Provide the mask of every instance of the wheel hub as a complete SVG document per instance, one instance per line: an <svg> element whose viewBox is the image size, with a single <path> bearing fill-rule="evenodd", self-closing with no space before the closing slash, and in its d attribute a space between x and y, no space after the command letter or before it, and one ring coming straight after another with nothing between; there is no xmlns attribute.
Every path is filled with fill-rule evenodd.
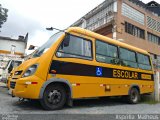
<svg viewBox="0 0 160 120"><path fill-rule="evenodd" d="M131 98L133 101L137 101L138 97L137 99L137 94L134 92L132 92L132 94Z"/></svg>
<svg viewBox="0 0 160 120"><path fill-rule="evenodd" d="M48 101L52 104L58 104L60 102L61 98L61 93L57 90L52 90L54 91L50 91L48 95Z"/></svg>

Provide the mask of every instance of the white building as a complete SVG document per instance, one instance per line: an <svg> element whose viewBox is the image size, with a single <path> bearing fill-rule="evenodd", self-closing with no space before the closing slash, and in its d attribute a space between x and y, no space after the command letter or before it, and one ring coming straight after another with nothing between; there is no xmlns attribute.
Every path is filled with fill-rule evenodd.
<svg viewBox="0 0 160 120"><path fill-rule="evenodd" d="M13 39L8 37L4 37L0 36L0 54L13 54L17 55L22 56L25 54L25 50L27 45L28 33L25 37L23 36L19 36L19 38L17 39ZM14 53L11 53L12 52Z"/></svg>
<svg viewBox="0 0 160 120"><path fill-rule="evenodd" d="M0 36L0 68L4 68L8 62L8 61L12 59L13 60L21 59L23 58L25 54L25 50L27 46L28 36L28 32L25 37L23 36L19 36L19 38L18 39L14 39L7 37Z"/></svg>

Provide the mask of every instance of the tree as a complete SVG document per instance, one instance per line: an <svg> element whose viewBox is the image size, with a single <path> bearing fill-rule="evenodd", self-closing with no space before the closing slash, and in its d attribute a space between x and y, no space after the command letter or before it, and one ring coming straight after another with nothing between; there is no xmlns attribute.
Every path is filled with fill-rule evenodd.
<svg viewBox="0 0 160 120"><path fill-rule="evenodd" d="M8 9L2 7L0 3L0 29L2 26L2 24L5 24L3 23L7 21L8 14L7 16L8 10Z"/></svg>

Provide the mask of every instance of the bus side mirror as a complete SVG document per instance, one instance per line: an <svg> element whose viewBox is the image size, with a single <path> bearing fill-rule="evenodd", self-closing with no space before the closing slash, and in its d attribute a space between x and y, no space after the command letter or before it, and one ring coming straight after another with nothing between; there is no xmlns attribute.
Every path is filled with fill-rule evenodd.
<svg viewBox="0 0 160 120"><path fill-rule="evenodd" d="M29 50L34 50L36 46L32 45L30 45L28 49Z"/></svg>

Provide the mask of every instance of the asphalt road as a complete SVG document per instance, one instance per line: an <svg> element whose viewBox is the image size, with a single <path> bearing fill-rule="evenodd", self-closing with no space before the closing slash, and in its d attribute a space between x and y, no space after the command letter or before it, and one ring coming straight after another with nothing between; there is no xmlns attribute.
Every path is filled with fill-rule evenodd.
<svg viewBox="0 0 160 120"><path fill-rule="evenodd" d="M32 119L37 119L37 120L45 118L46 119L53 119L53 114L55 119L63 119L67 120L67 118L72 120L73 119L86 119L90 118L95 119L106 118L115 119L116 115L123 114L160 114L160 103L154 104L148 104L144 101L138 104L134 105L128 104L120 99L118 98L114 98L96 99L92 99L78 100L74 101L74 106L71 108L67 106L66 106L61 110L51 111L47 111L43 110L39 102L37 101L32 102L27 100L23 102L20 102L17 97L13 98L7 93L7 89L3 87L0 87L0 114L2 115L0 118L3 118L6 114L8 115L12 114L20 116L17 118L23 118L28 119L28 117L32 117ZM107 116L107 114L115 114L111 116ZM24 115L25 113L25 117L21 117ZM43 117L40 116L43 114ZM17 117L15 116L10 116L13 117Z"/></svg>

